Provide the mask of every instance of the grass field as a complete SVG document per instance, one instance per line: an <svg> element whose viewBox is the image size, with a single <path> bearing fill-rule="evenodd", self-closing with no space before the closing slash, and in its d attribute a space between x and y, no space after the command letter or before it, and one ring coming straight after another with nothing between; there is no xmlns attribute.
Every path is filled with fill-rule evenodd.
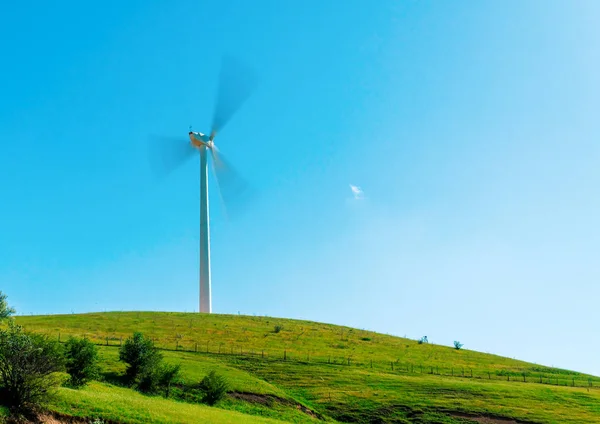
<svg viewBox="0 0 600 424"><path fill-rule="evenodd" d="M84 336L99 344L106 384L97 383L80 398L67 389L60 389L60 401L51 407L58 412L77 411L78 415L113 417L116 410L99 408L111 396L136 398L127 404L138 405L119 422L133 422L155 412L143 402L165 402L180 413L192 407L227 413L244 413L248 420L268 418L292 422L338 421L343 422L401 422L444 423L475 422L464 417L482 420L486 417L501 417L519 422L544 423L600 423L600 378L575 372L551 368L493 355L431 344L419 344L415 341L371 332L319 323L262 317L173 313L125 312L91 314L17 317L17 322L30 330L66 339L69 335ZM125 367L118 360L118 345L136 329L154 338L157 345L168 350L164 352L166 361L181 364L185 381L174 393L174 397L187 403L143 396L107 383L117 383ZM207 408L191 404L198 399L193 386L211 369L217 369L230 381L232 393L218 408ZM174 416L159 422L207 422L200 419L190 421ZM92 400L103 393L105 398Z"/></svg>
<svg viewBox="0 0 600 424"><path fill-rule="evenodd" d="M83 389L76 390L65 388L61 388L52 404L52 409L56 412L75 417L96 418L118 422L135 424L154 423L158 424L169 423L208 422L218 424L257 423L274 424L282 422L273 419L247 415L242 413L199 405L168 400L158 397L145 396L137 393L132 390L95 382Z"/></svg>

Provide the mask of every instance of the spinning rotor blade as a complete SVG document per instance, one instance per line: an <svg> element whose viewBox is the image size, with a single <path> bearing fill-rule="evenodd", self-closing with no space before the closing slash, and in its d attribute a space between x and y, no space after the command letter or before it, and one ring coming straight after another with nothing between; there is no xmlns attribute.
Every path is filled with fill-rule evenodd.
<svg viewBox="0 0 600 424"><path fill-rule="evenodd" d="M219 77L218 89L211 132L211 139L223 128L235 113L248 98L256 86L258 81L255 73L237 61L230 57L223 57Z"/></svg>
<svg viewBox="0 0 600 424"><path fill-rule="evenodd" d="M155 174L160 177L165 177L184 163L196 153L196 149L192 147L189 141L185 141L184 137L170 137L152 136L149 142L149 157L152 169Z"/></svg>
<svg viewBox="0 0 600 424"><path fill-rule="evenodd" d="M249 191L249 186L245 181L229 163L218 149L214 145L210 150L212 158L212 165L223 207L226 215L229 216L228 211L235 202L242 200L242 196Z"/></svg>

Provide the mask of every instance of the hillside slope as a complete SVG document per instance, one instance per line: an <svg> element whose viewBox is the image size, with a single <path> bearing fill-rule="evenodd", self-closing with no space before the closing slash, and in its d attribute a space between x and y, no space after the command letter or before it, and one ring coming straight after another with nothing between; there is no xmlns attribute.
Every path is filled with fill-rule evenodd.
<svg viewBox="0 0 600 424"><path fill-rule="evenodd" d="M312 322L263 317L147 312L112 312L91 314L17 317L18 323L33 331L45 333L64 341L69 335L84 336L100 344L105 376L109 382L121 373L124 365L117 361L117 347L137 329L152 337L159 347L166 349L165 356L169 362L181 364L187 382L177 394L181 400L194 401L193 386L211 369L219 369L232 383L232 394L220 407L295 422L313 422L318 419L345 422L483 422L494 417L513 420L505 422L566 423L600 423L600 378L463 349L459 350L350 328Z"/></svg>

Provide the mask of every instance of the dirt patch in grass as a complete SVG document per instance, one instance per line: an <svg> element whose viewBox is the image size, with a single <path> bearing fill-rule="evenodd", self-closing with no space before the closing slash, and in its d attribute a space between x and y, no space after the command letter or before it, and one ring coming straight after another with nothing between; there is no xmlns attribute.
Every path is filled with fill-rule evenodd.
<svg viewBox="0 0 600 424"><path fill-rule="evenodd" d="M322 419L321 415L302 405L294 402L290 400L285 399L272 395L250 393L246 393L234 391L229 393L230 397L252 403L260 404L266 406L271 406L275 403L294 406L296 408L300 411L314 418Z"/></svg>
<svg viewBox="0 0 600 424"><path fill-rule="evenodd" d="M11 418L7 420L7 423L14 424L92 424L97 421L93 418L86 418L76 417L50 412L46 412L44 413L40 413L35 416L28 419L15 419ZM117 422L105 419L101 419L96 422L104 424L120 424Z"/></svg>

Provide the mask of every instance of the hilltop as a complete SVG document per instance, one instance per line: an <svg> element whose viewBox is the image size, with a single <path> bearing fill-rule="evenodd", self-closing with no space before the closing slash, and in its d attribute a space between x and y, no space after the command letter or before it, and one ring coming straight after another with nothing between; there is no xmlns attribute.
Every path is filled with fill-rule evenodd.
<svg viewBox="0 0 600 424"><path fill-rule="evenodd" d="M572 371L547 367L494 355L443 346L346 327L314 322L275 318L231 315L145 312L110 312L104 313L16 317L17 322L29 330L46 334L64 341L70 336L86 337L99 345L105 379L79 392L62 387L50 408L57 413L83 417L99 416L117 422L276 422L316 422L320 421L371 422L471 423L475 422L586 423L600 422L600 378ZM120 386L118 376L125 367L118 360L118 346L135 331L140 331L152 338L157 346L163 349L168 362L181 364L185 382L180 385L175 394L177 401L143 396ZM215 408L195 405L194 385L211 369L216 369L231 382L230 396Z"/></svg>

